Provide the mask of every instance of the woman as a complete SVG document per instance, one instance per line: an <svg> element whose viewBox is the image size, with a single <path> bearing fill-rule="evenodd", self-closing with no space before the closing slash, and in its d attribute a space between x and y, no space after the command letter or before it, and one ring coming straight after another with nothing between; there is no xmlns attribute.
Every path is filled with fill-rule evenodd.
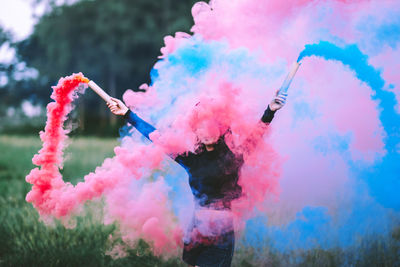
<svg viewBox="0 0 400 267"><path fill-rule="evenodd" d="M234 238L233 220L230 210L232 200L241 196L241 188L238 184L239 171L244 162L242 156L235 155L225 143L224 135L216 134L209 130L212 122L204 121L194 130L201 144L195 153L191 152L177 156L174 160L185 168L189 176L189 183L195 199L195 211L192 222L184 242L183 260L190 266L230 266L233 256L235 237ZM113 103L107 104L113 114L122 116L140 132L149 139L149 134L156 129L140 118L136 114L129 110L121 100L112 97ZM278 91L276 96L270 103L261 119L263 123L269 124L272 120L276 111L284 106L286 99L286 94L278 95Z"/></svg>

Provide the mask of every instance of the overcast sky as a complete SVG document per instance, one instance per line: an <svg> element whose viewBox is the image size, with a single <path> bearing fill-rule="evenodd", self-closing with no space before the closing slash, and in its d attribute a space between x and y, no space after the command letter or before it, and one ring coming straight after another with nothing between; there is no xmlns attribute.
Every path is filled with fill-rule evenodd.
<svg viewBox="0 0 400 267"><path fill-rule="evenodd" d="M34 23L34 20L32 16L32 8L29 0L0 0L0 26L12 32L15 40L21 40L27 37L32 31ZM8 62L12 60L14 56L14 52L7 47L3 45L0 49L0 62Z"/></svg>
<svg viewBox="0 0 400 267"><path fill-rule="evenodd" d="M32 31L34 21L32 17L32 10L29 0L0 0L0 22L1 26L13 32L15 35L16 40L21 40L28 36Z"/></svg>

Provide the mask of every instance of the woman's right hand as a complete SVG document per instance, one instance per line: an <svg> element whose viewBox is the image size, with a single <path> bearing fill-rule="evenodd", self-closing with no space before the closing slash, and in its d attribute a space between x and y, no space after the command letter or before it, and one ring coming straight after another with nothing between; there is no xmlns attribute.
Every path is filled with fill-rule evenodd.
<svg viewBox="0 0 400 267"><path fill-rule="evenodd" d="M279 90L277 90L275 95L274 99L270 102L269 107L271 111L276 111L280 109L285 105L287 96L287 93L283 93L279 94Z"/></svg>
<svg viewBox="0 0 400 267"><path fill-rule="evenodd" d="M111 97L111 99L112 101L107 103L107 105L110 110L113 114L122 116L126 114L127 113L129 109L128 108L121 100L114 98Z"/></svg>

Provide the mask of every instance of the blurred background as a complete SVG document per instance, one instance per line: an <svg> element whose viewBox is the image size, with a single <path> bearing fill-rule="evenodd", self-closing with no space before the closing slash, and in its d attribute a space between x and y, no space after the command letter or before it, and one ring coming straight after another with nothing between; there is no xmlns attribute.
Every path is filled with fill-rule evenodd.
<svg viewBox="0 0 400 267"><path fill-rule="evenodd" d="M144 83L148 83L151 69L160 54L164 36L180 31L189 32L193 22L190 10L196 0L163 0L159 1L137 0L66 0L62 1L52 0L1 0L0 23L0 134L36 134L45 124L45 106L50 102L51 86L56 85L59 78L79 71L102 86L111 96L120 97L127 88L140 91L139 86ZM111 115L100 98L88 91L79 101L77 111L74 115L79 124L74 134L104 136L117 136L121 122Z"/></svg>

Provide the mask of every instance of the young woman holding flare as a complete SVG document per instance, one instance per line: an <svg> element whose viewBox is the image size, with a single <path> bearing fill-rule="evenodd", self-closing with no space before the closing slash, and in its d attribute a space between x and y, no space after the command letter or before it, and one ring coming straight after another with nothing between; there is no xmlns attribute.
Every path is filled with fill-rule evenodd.
<svg viewBox="0 0 400 267"><path fill-rule="evenodd" d="M241 188L238 183L239 173L244 161L243 156L234 154L225 143L225 134L220 132L213 121L207 120L198 123L193 130L197 137L200 144L199 149L194 153L190 152L173 157L175 161L185 168L188 174L190 186L195 199L195 210L191 226L184 244L183 259L190 266L231 266L235 241L232 215L230 212L232 200L241 197ZM142 134L150 140L149 135L156 130L153 126L143 120L133 112L120 100L109 96L99 87L92 80L89 86L105 100L111 112L116 115L122 116ZM283 107L286 102L287 92L289 86L300 65L299 61L295 62L292 67L281 88L277 91L275 96L266 109L261 119L263 123L269 124L272 120L276 111ZM199 102L194 109L195 113L198 105L203 105Z"/></svg>
<svg viewBox="0 0 400 267"><path fill-rule="evenodd" d="M229 149L220 133L211 130L213 122L204 121L194 130L201 145L198 151L177 156L174 160L185 168L189 176L189 183L194 196L196 205L194 218L189 232L190 238L184 245L183 260L190 266L230 266L234 248L234 236L232 216L230 214L231 201L241 196L241 188L238 184L239 171L243 163L243 158L236 155ZM119 99L112 98L107 104L113 114L122 116L141 133L148 138L151 132L155 130L153 126L143 120L133 112ZM279 90L275 97L270 103L261 119L262 123L270 123L276 111L284 106L286 99L286 93L278 94ZM206 224L210 225L214 222L205 222L213 217L223 229L205 229L201 229L200 224L204 228ZM210 236L205 233L215 232Z"/></svg>

